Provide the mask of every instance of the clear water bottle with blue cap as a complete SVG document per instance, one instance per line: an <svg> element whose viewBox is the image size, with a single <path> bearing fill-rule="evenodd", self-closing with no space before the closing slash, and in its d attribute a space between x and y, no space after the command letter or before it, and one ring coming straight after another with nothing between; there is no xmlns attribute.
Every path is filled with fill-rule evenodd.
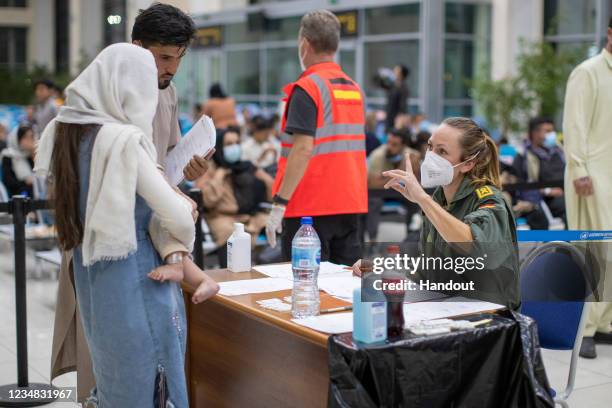
<svg viewBox="0 0 612 408"><path fill-rule="evenodd" d="M319 314L320 303L318 286L317 282L320 262L321 245L320 240L313 226L312 217L301 217L301 226L295 235L292 241L292 268L294 281L292 295L292 314L294 318L301 318Z"/></svg>

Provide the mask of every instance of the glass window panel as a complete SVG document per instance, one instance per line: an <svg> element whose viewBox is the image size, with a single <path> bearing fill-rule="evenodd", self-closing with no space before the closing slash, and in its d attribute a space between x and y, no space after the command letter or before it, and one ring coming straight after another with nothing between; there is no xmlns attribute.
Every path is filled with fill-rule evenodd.
<svg viewBox="0 0 612 408"><path fill-rule="evenodd" d="M27 3L26 0L0 0L0 7L27 7Z"/></svg>
<svg viewBox="0 0 612 408"><path fill-rule="evenodd" d="M444 96L448 98L465 98L469 97L468 92L468 85L467 81L472 78L476 67L474 65L474 49L472 41L445 40L445 61L444 84Z"/></svg>
<svg viewBox="0 0 612 408"><path fill-rule="evenodd" d="M405 4L386 7L371 8L365 10L365 34L389 34L394 33L419 32L420 10L420 4Z"/></svg>
<svg viewBox="0 0 612 408"><path fill-rule="evenodd" d="M284 48L268 49L267 54L267 93L273 95L280 95L284 86L289 83L296 81L301 72L298 56L297 47Z"/></svg>
<svg viewBox="0 0 612 408"><path fill-rule="evenodd" d="M547 35L590 34L595 32L597 13L596 0L545 0L544 5L544 33Z"/></svg>
<svg viewBox="0 0 612 408"><path fill-rule="evenodd" d="M408 80L408 85L410 92L410 97L418 97L419 67L419 44L417 40L411 40L409 41L400 41L377 43L366 43L364 46L364 58L365 62L364 81L361 85L365 87L366 93L369 97L385 96L385 91L377 86L373 79L380 67L392 68L397 64L403 64L410 68L410 76Z"/></svg>
<svg viewBox="0 0 612 408"><path fill-rule="evenodd" d="M15 28L13 33L14 47L14 53L15 51L14 60L15 64L25 67L26 62L27 40L27 28Z"/></svg>
<svg viewBox="0 0 612 408"><path fill-rule="evenodd" d="M460 116L463 117L472 117L473 111L473 107L470 105L455 105L450 103L444 105L443 112L443 116L444 118Z"/></svg>
<svg viewBox="0 0 612 408"><path fill-rule="evenodd" d="M350 77L354 79L356 78L356 59L354 50L340 50L340 58L339 62L344 72Z"/></svg>
<svg viewBox="0 0 612 408"><path fill-rule="evenodd" d="M265 36L266 40L276 41L293 40L297 41L301 17L292 17L288 18L268 20Z"/></svg>
<svg viewBox="0 0 612 408"><path fill-rule="evenodd" d="M0 27L0 67L6 67L10 60L9 55L9 42L11 37L10 32L11 28L4 28Z"/></svg>
<svg viewBox="0 0 612 408"><path fill-rule="evenodd" d="M224 31L224 41L229 44L240 43L249 43L256 42L260 41L262 32L258 30L250 30L247 22L242 23L226 24Z"/></svg>
<svg viewBox="0 0 612 408"><path fill-rule="evenodd" d="M557 52L565 52L573 54L576 54L584 59L586 59L602 51L595 46L593 42L577 41L572 41L570 42L552 42L551 45Z"/></svg>
<svg viewBox="0 0 612 408"><path fill-rule="evenodd" d="M484 4L465 4L450 2L445 3L445 29L447 33L476 34L480 31L490 31L490 26L491 16L490 18L491 9L490 5Z"/></svg>
<svg viewBox="0 0 612 408"><path fill-rule="evenodd" d="M444 80L444 95L448 98L469 98L469 81L490 61L491 43L490 45L491 19L490 7L486 5L470 5L451 3L446 3L446 28L452 32L466 32L472 36L469 40L458 40L449 35L445 41Z"/></svg>
<svg viewBox="0 0 612 408"><path fill-rule="evenodd" d="M245 50L243 51L227 51L227 58L228 92L231 94L259 94L260 90L259 81L260 76L259 63L259 50Z"/></svg>

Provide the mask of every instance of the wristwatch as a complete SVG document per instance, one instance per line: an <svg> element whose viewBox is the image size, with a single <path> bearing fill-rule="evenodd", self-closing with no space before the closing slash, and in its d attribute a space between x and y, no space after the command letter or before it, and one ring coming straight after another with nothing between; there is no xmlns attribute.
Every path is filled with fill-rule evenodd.
<svg viewBox="0 0 612 408"><path fill-rule="evenodd" d="M178 252L176 252L171 254L166 258L165 263L169 265L177 264L182 263L184 257L182 253Z"/></svg>
<svg viewBox="0 0 612 408"><path fill-rule="evenodd" d="M273 204L279 204L285 206L287 206L290 200L284 199L277 194L273 196L272 200Z"/></svg>

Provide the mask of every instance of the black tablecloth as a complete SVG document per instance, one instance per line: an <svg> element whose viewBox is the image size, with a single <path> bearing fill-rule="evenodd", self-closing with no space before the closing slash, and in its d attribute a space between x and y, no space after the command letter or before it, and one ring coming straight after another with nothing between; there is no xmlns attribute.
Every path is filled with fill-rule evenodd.
<svg viewBox="0 0 612 408"><path fill-rule="evenodd" d="M532 319L514 312L507 311L500 314L475 316L466 320L494 319L486 326L470 331L462 331L430 336L416 336L407 331L401 340L381 345L367 346L356 346L350 334L331 336L328 343L329 351L330 388L328 400L328 407L354 408L359 407L422 407L426 408L445 407L521 407L555 407L549 392L549 386L540 351L536 325Z"/></svg>

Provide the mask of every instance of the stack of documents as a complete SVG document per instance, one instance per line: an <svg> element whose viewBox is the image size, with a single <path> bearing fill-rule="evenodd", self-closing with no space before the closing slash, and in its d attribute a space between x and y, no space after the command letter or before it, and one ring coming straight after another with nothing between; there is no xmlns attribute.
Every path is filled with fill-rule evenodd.
<svg viewBox="0 0 612 408"><path fill-rule="evenodd" d="M403 307L404 315L405 325L409 325L423 321L446 318L483 312L504 309L505 307L501 305L482 301L473 301L466 298L456 297L454 298L448 298L443 301L434 301L415 303L405 303Z"/></svg>
<svg viewBox="0 0 612 408"><path fill-rule="evenodd" d="M300 319L291 319L295 323L307 327L311 329L329 334L335 334L352 332L353 328L353 315L352 311L347 313L334 313L308 317Z"/></svg>
<svg viewBox="0 0 612 408"><path fill-rule="evenodd" d="M320 289L333 296L352 303L354 289L361 286L361 278L352 275L352 274L349 270L348 273L319 277L318 282L319 289Z"/></svg>
<svg viewBox="0 0 612 408"><path fill-rule="evenodd" d="M258 265L253 267L254 270L270 277L283 278L293 280L293 275L291 263L286 263L284 264ZM319 274L319 278L330 275L343 274L351 274L351 271L345 269L346 266L333 263L326 261L320 263Z"/></svg>
<svg viewBox="0 0 612 408"><path fill-rule="evenodd" d="M165 172L169 180L172 185L178 185L183 179L183 170L189 162L195 156L205 157L215 146L216 142L216 131L212 120L207 116L202 116L193 126L189 131L168 154L166 160Z"/></svg>
<svg viewBox="0 0 612 408"><path fill-rule="evenodd" d="M293 288L293 282L285 279L273 278L262 278L260 279L251 279L228 281L219 283L220 288L219 293L220 295L229 296L235 296L256 293L263 293L279 291Z"/></svg>

